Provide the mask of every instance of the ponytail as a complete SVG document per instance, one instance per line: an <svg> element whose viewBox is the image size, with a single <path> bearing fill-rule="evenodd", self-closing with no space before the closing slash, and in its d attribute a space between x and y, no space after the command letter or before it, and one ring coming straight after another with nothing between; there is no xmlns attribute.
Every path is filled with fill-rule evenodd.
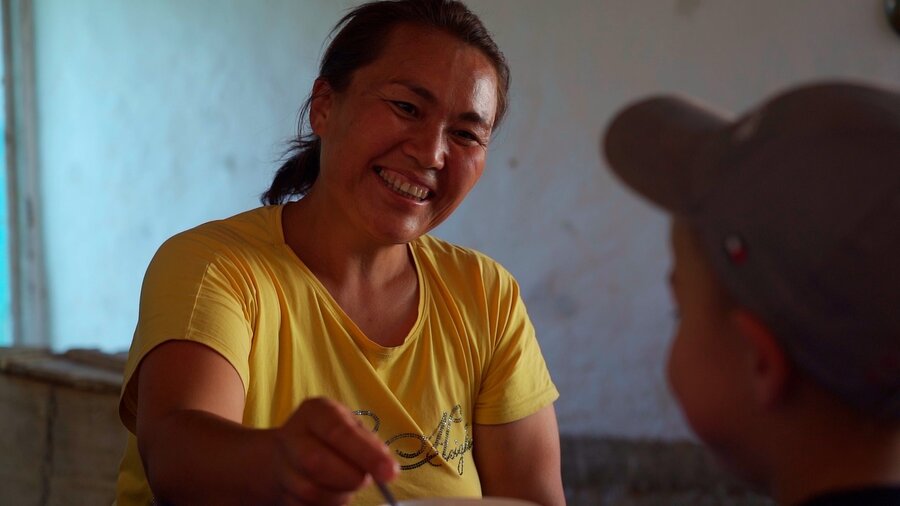
<svg viewBox="0 0 900 506"><path fill-rule="evenodd" d="M261 195L260 199L263 205L272 205L283 204L295 196L303 197L309 190L317 179L320 169L321 140L314 133L303 134L302 127L309 104L309 100L301 110L300 125L300 131L297 137L291 141L291 145L286 154L287 158L277 171L268 190Z"/></svg>

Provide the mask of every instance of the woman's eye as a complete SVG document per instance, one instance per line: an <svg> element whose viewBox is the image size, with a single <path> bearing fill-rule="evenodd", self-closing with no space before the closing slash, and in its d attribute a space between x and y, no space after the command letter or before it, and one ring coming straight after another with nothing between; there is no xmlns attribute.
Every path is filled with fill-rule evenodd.
<svg viewBox="0 0 900 506"><path fill-rule="evenodd" d="M480 138L475 134L469 131L461 130L456 132L457 136L467 141L473 142L479 144L483 144Z"/></svg>
<svg viewBox="0 0 900 506"><path fill-rule="evenodd" d="M407 102L399 101L392 101L392 103L396 108L409 115L415 115L417 111L416 107L412 104Z"/></svg>

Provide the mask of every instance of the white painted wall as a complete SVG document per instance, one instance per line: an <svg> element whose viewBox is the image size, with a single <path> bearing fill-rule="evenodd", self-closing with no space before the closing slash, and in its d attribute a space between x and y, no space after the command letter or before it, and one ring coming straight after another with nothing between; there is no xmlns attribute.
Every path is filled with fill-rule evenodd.
<svg viewBox="0 0 900 506"><path fill-rule="evenodd" d="M258 205L257 195L266 189L286 140L295 130L297 111L314 77L321 44L343 5L337 1L157 0L146 2L95 0L35 0L39 138L53 346L58 347L97 346L112 350L127 348L134 328L140 284L149 259L163 240L178 231Z"/></svg>
<svg viewBox="0 0 900 506"><path fill-rule="evenodd" d="M562 397L557 405L562 431L636 437L679 438L687 433L664 385L662 367L673 318L664 280L668 267L665 218L626 192L602 169L596 146L603 124L627 101L657 90L684 92L737 111L784 85L824 77L862 77L900 84L900 39L888 29L879 0L660 0L649 2L626 0L471 0L508 56L514 74L510 118L492 145L489 165L479 186L437 234L493 255L517 275ZM352 2L279 0L108 2L104 0L35 0L37 14L40 142L54 346L98 346L116 351L128 346L134 324L141 276L155 248L169 235L198 223L253 207L273 172L284 140L293 133L297 109L310 85L323 38L341 10Z"/></svg>

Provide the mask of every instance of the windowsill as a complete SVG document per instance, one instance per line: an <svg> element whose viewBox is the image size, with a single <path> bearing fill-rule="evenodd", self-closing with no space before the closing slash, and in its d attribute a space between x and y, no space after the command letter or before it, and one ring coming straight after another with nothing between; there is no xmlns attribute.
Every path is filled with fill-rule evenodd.
<svg viewBox="0 0 900 506"><path fill-rule="evenodd" d="M87 349L75 349L59 354L55 354L44 348L12 347L1 347L0 352L0 374L28 378L62 386L67 386L82 390L118 394L121 388L123 371L126 357L126 353L109 354Z"/></svg>

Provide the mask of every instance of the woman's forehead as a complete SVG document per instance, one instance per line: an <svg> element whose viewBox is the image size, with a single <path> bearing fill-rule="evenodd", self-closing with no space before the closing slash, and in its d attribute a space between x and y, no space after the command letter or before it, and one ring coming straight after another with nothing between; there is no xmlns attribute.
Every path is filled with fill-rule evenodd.
<svg viewBox="0 0 900 506"><path fill-rule="evenodd" d="M414 25L402 24L393 28L378 57L371 63L357 70L354 81L366 88L399 84L426 91L437 98L469 99L491 117L495 113L497 102L497 73L491 61L477 48L442 30Z"/></svg>

